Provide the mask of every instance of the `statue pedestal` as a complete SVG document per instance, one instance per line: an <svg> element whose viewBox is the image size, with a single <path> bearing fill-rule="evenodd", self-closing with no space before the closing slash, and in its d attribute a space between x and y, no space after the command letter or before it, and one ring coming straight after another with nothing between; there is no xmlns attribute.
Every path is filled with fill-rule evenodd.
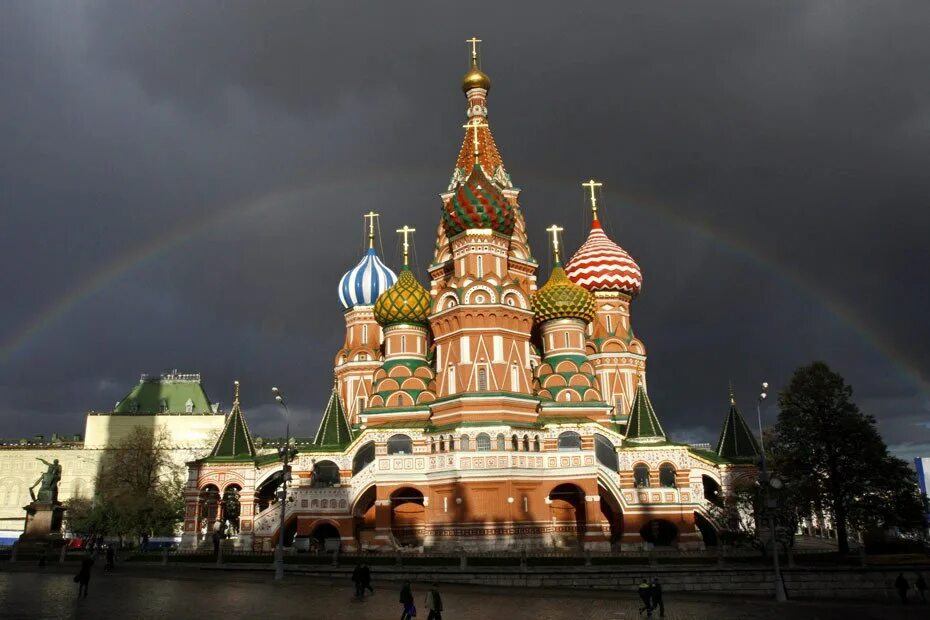
<svg viewBox="0 0 930 620"><path fill-rule="evenodd" d="M61 530L64 508L60 502L35 501L24 507L26 514L24 533L20 536L20 540L39 541L45 541L62 540Z"/></svg>

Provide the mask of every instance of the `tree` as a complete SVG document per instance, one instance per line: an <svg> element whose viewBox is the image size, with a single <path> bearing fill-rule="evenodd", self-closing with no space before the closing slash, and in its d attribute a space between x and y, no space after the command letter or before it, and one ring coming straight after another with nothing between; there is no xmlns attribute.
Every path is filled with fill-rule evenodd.
<svg viewBox="0 0 930 620"><path fill-rule="evenodd" d="M848 528L898 525L913 519L913 500L919 498L913 476L905 473L906 463L890 455L875 426L875 418L861 412L852 400L852 388L823 362L815 362L796 370L789 384L779 396L780 411L770 447L774 471L790 485L800 505L806 506L810 512L823 512L831 515L836 526L839 552L849 552Z"/></svg>
<svg viewBox="0 0 930 620"><path fill-rule="evenodd" d="M154 432L138 427L102 457L96 485L96 497L91 511L76 515L82 527L94 527L98 533L126 536L173 534L177 525L183 518L183 480L180 469L170 458L170 436L163 430Z"/></svg>

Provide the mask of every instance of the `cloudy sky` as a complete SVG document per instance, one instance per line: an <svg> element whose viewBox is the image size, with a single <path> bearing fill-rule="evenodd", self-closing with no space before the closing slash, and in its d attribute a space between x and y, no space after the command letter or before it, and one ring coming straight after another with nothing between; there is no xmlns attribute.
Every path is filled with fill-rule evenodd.
<svg viewBox="0 0 930 620"><path fill-rule="evenodd" d="M648 347L650 394L667 431L683 441L714 441L727 407L727 384L732 379L744 412L750 413L759 380L782 386L796 366L819 358L843 373L898 455L930 455L930 209L930 36L930 6L925 2L535 3L517 8L506 3L77 2L15 0L0 7L0 418L3 437L83 431L83 412L110 408L145 373L174 368L203 374L210 397L228 406L233 378L242 380L244 404L256 434L280 434L284 423L270 403L270 385L281 385L291 400L298 433L312 434L326 399L343 322L335 284L362 253L362 213L374 208L382 214L384 258L395 267L400 257L393 228L414 225L420 276L430 256L440 204L462 137L465 103L459 84L467 65L466 37L483 38L484 67L494 81L488 107L496 139L520 195L536 256L546 257L544 227L561 223L570 249L579 245L590 224L579 182L592 176L604 181L603 214L609 232L642 265L646 286L633 306L634 328Z"/></svg>

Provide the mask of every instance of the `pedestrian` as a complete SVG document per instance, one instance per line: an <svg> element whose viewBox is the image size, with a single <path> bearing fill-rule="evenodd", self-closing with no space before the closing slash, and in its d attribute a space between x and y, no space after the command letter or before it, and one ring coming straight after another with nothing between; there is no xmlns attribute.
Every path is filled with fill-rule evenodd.
<svg viewBox="0 0 930 620"><path fill-rule="evenodd" d="M905 577L904 577L903 573L899 573L899 574L894 583L895 588L898 590L899 597L901 598L902 603L907 604L907 593L909 588L909 584Z"/></svg>
<svg viewBox="0 0 930 620"><path fill-rule="evenodd" d="M412 591L410 581L405 581L402 586L399 597L399 601L402 606L402 612L400 620L412 620L416 615L416 609L414 603L414 597Z"/></svg>
<svg viewBox="0 0 930 620"><path fill-rule="evenodd" d="M107 546L106 553L106 559L105 570L109 572L113 571L115 564L115 550L112 544Z"/></svg>
<svg viewBox="0 0 930 620"><path fill-rule="evenodd" d="M214 558L215 560L219 558L220 546L221 534L215 530L212 535L213 549Z"/></svg>
<svg viewBox="0 0 930 620"><path fill-rule="evenodd" d="M915 583L915 587L919 594L922 603L926 603L926 598L927 584L922 573L917 573L917 575Z"/></svg>
<svg viewBox="0 0 930 620"><path fill-rule="evenodd" d="M658 606L660 613L660 617L665 617L662 587L657 577L653 577L652 583L650 589L651 603L654 610Z"/></svg>
<svg viewBox="0 0 930 620"><path fill-rule="evenodd" d="M442 602L437 583L433 583L431 588L428 592L425 599L425 607L428 611L427 620L442 620L442 616L441 613L443 609Z"/></svg>
<svg viewBox="0 0 930 620"><path fill-rule="evenodd" d="M88 594L89 584L91 573L91 569L94 563L94 560L90 552L82 558L79 573L75 576L74 581L80 584L79 585L78 598L80 598L83 592L83 597L86 598Z"/></svg>
<svg viewBox="0 0 930 620"><path fill-rule="evenodd" d="M351 578L355 586L355 595L358 600L364 597L364 586L362 574L363 570L361 564L357 564L353 570Z"/></svg>
<svg viewBox="0 0 930 620"><path fill-rule="evenodd" d="M639 614L642 615L644 611L647 612L648 617L652 617L651 590L651 586L647 578L643 577L638 586L638 593L644 606L639 609Z"/></svg>
<svg viewBox="0 0 930 620"><path fill-rule="evenodd" d="M366 588L373 595L373 588L371 584L371 573L370 568L367 564L363 562L361 566L361 575L363 595Z"/></svg>

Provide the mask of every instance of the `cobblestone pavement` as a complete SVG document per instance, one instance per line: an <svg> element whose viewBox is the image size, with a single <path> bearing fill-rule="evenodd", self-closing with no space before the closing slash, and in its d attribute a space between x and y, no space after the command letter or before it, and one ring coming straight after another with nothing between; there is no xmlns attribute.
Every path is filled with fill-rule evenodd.
<svg viewBox="0 0 930 620"><path fill-rule="evenodd" d="M296 618L319 619L388 620L400 617L396 583L375 584L376 591L363 602L353 601L351 584L289 575L284 583L276 584L264 574L209 572L178 568L167 574L131 570L110 574L95 570L87 599L78 600L71 572L0 572L0 618L117 618L124 620L167 618L172 620L245 618L249 620ZM443 614L444 620L559 620L563 619L624 620L639 618L638 601L633 592L551 589L514 589L448 585L440 586L446 610ZM737 619L846 620L930 618L930 605L903 605L892 601L871 603L829 602L791 602L780 606L766 600L712 596L667 594L667 619L671 620ZM421 607L426 585L414 583L417 605ZM422 608L418 617L426 619Z"/></svg>

